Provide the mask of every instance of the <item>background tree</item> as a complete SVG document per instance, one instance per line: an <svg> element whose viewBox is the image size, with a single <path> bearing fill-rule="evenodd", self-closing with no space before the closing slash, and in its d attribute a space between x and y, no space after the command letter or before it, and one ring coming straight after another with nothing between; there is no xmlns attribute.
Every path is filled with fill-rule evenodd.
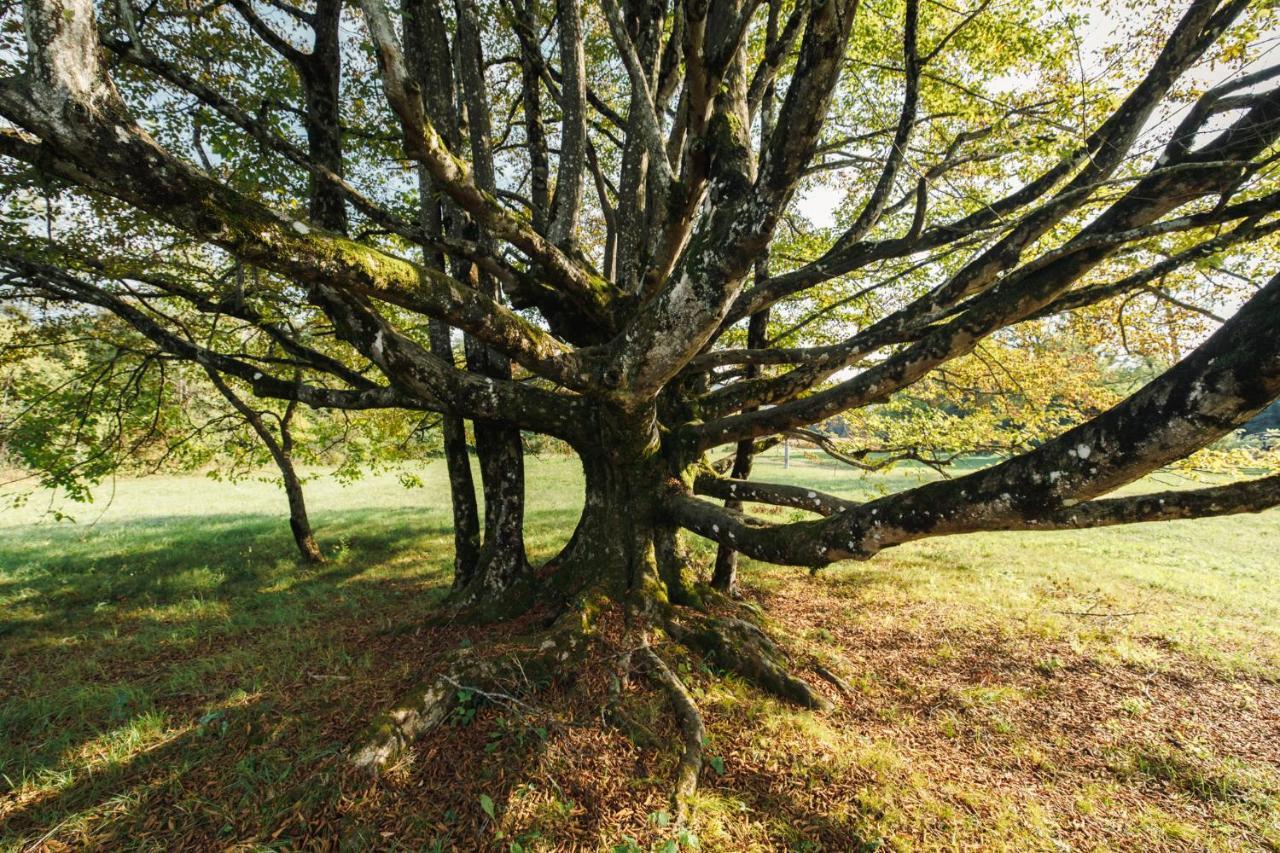
<svg viewBox="0 0 1280 853"><path fill-rule="evenodd" d="M395 409L363 414L301 409L295 401L247 401L229 380L161 349L109 313L64 313L65 305L39 290L22 301L26 312L9 311L0 338L0 459L21 473L9 482L27 481L75 502L91 502L94 488L108 477L206 469L223 480L258 477L264 464L273 467L288 502L290 526L302 560L315 564L325 561L308 519L303 489L305 477L294 462L328 468L339 480L352 481L367 471L435 451L434 417L407 419ZM282 361L256 335L226 325L209 329L209 336L230 350L235 340L246 357L278 365ZM56 518L68 518L71 510L56 501L49 510ZM10 494L13 501L24 502L32 491L19 489ZM198 314L184 324L189 331L201 318Z"/></svg>
<svg viewBox="0 0 1280 853"><path fill-rule="evenodd" d="M127 222L137 242L106 260L64 236L50 219L18 222L0 255L19 300L39 292L111 313L164 351L251 387L255 395L326 409L441 412L456 463L461 419L474 420L486 500L484 540L474 565L460 561L456 603L473 618L544 615L512 662L460 658L374 727L355 760L378 765L451 710L457 677L481 685L515 668L532 682L564 671L589 646L622 632L633 659L669 692L684 735L675 796L683 804L697 780L703 727L688 692L648 641L659 631L803 705L825 704L744 612L699 584L683 557L682 530L710 539L723 549L717 587L733 589L732 553L813 568L925 537L973 531L1050 529L1250 511L1280 503L1280 478L1136 497L1103 495L1228 435L1280 394L1280 278L1268 266L1280 205L1274 174L1280 126L1280 68L1258 61L1266 2L1200 0L1158 11L1118 42L1125 66L1089 78L1072 58L1072 15L1054 19L1028 8L837 0L503 4L425 0L297 7L287 2L93 7L87 0L25 0L22 40L8 27L10 74L0 82L0 145L12 182L53 187L90 215ZM1119 300L1141 305L1141 329L1161 332L1177 362L1124 399L1078 399L1032 424L1004 461L963 477L920 485L864 504L742 479L754 448L825 422L838 415L982 394L971 373L982 360L1051 362L1048 347L1029 344ZM564 553L536 572L523 554L520 429L565 440L583 461L584 513ZM168 281L165 298L207 318L230 313L208 286L172 275L173 258L154 249L177 242L261 273L236 320L272 336L289 357L273 365L183 329L179 313L156 311L137 283ZM806 224L802 202L818 186L843 196L831 228ZM740 512L740 501L804 507L815 519L777 524ZM461 475L453 479L461 532L473 502ZM1180 272L1200 263L1216 270L1204 291ZM466 370L452 356L455 331L464 344ZM1234 269L1245 251L1262 264Z"/></svg>

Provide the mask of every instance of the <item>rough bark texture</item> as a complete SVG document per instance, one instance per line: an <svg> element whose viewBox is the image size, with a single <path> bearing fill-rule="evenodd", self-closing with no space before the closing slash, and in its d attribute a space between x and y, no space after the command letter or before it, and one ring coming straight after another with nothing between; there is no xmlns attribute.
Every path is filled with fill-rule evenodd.
<svg viewBox="0 0 1280 853"><path fill-rule="evenodd" d="M523 536L525 497L523 446L519 427L511 423L488 419L475 421L474 430L484 496L484 537L474 577L465 581L465 595L474 598L497 597L529 571ZM497 186L490 140L492 132L478 14L471 0L459 0L457 47L459 76L469 124L468 133L477 186L483 191L495 194ZM509 381L513 378L509 357L470 336L466 342L468 368L474 372L496 380ZM495 300L502 298L496 281L486 273L474 268L467 277L480 290ZM483 245L488 239L479 234Z"/></svg>
<svg viewBox="0 0 1280 853"><path fill-rule="evenodd" d="M464 419L446 414L441 423L444 456L449 479L454 538L454 589L460 589L466 586L475 575L479 564L481 547L481 532L478 507ZM431 323L431 347L433 354L450 362L454 360L448 325L433 319Z"/></svg>
<svg viewBox="0 0 1280 853"><path fill-rule="evenodd" d="M519 43L509 44L522 91L507 106L524 117L523 137L493 126L492 67L508 60L483 53L505 37L472 1L407 0L395 13L381 0L361 0L359 21L331 0L306 13L285 3L272 6L314 36L307 52L280 36L247 0L231 0L247 31L295 71L303 95L282 111L301 116L308 144L295 144L269 103L257 115L151 43L153 21L123 3L102 41L152 85L194 99L264 157L306 176L308 220L270 208L279 186L247 192L161 145L135 121L101 60L94 6L87 0L24 0L28 73L0 81L0 153L81 191L111 197L193 241L278 277L310 311L305 329L291 329L268 312L245 313L198 284L167 282L163 296L200 315L233 316L247 335L268 334L286 360L220 350L138 295L136 266L85 258L60 269L18 243L0 248L4 287L110 312L157 347L270 397L318 407L415 409L442 413L456 520L459 605L484 618L551 608L563 621L530 639L524 663L552 670L569 660L563 637L586 637L593 626L564 620L608 600L640 637L663 631L766 689L816 709L826 700L789 672L784 652L722 596L700 586L680 544L686 530L718 544L713 587L734 590L736 554L811 568L925 537L965 532L1105 524L1255 510L1280 502L1273 479L1175 495L1114 499L1100 496L1223 436L1280 394L1280 275L1264 286L1193 353L1122 403L1029 452L963 478L920 486L864 504L746 479L759 443L784 440L838 413L883 402L1020 323L1139 291L1173 269L1276 230L1280 197L1270 165L1280 133L1280 67L1266 67L1225 81L1201 94L1150 164L1136 145L1152 117L1247 7L1247 0L1189 0L1137 86L1069 151L1042 155L1043 171L1001 198L979 200L949 221L931 221L932 185L987 136L981 127L958 131L940 159L917 139L921 80L942 43L918 46L920 3L909 0L893 36L903 79L896 119L864 137L889 141L875 178L846 228L815 259L772 273L768 252L802 179L819 168L859 6L855 0L800 4L782 26L782 5L726 0L672 6L659 0L556 0L556 21L514 0ZM952 273L840 340L781 348L768 339L768 310L780 301L817 295L835 279L933 253L957 253ZM532 571L525 556L522 430L554 436L571 444L583 463L586 505L570 543L552 563ZM372 149L404 182L353 187L342 116L346 25L375 59L390 121ZM378 727L357 760L378 765L448 714L448 679L502 680L505 673L460 657ZM699 720L687 693L647 641L641 654L679 716L685 741L675 800L685 804L697 774ZM1192 235L1193 247L1112 283L1091 281L1119 259L1142 257L1175 235ZM592 18L604 20L619 62L586 69L582 39ZM473 421L486 509L480 541L463 421ZM775 524L739 511L745 501L801 508L823 517ZM495 151L527 153L528 191L495 165ZM582 200L593 187L604 233L585 240ZM421 198L407 220L396 194L413 183ZM745 348L724 344L738 321L749 325ZM706 454L729 444L733 465L713 465ZM389 132L409 169L385 155ZM463 337L466 366L454 360L453 335Z"/></svg>
<svg viewBox="0 0 1280 853"><path fill-rule="evenodd" d="M738 553L733 547L722 543L718 546L711 583L713 588L731 594L737 594L737 573ZM737 442L730 477L744 481L750 479L754 456L754 440L747 439ZM770 310L766 309L751 316L749 323L747 347L751 349L762 349L766 345ZM742 510L742 501L732 493L725 500L724 508L734 511ZM760 373L759 365L749 365L745 373L746 379L753 379ZM757 279L767 277L767 264L761 262L757 267Z"/></svg>

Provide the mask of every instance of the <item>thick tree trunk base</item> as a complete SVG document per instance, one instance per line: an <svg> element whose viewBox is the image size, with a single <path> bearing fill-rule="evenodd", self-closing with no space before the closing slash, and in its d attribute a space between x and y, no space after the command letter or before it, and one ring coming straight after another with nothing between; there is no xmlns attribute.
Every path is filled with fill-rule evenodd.
<svg viewBox="0 0 1280 853"><path fill-rule="evenodd" d="M671 640L770 693L810 709L827 710L832 704L807 683L792 674L782 650L751 619L747 606L698 582L681 548L677 530L664 520L659 507L671 470L652 445L614 442L627 457L604 453L582 456L586 484L583 512L574 533L558 556L538 569L501 575L500 583L482 584L476 579L459 591L445 621L489 622L540 613L559 614L548 626L519 638L514 653L508 640L502 643L502 655L487 657L483 649L471 648L453 653L438 672L412 689L405 698L370 727L352 750L351 760L359 766L374 769L393 763L417 738L449 719L456 709L460 690L479 695L521 696L595 665L612 668L609 682L626 683L632 665L663 693L678 725L680 745L672 794L673 811L682 819L687 812L701 768L705 725L689 690L664 657L663 640ZM617 694L591 700L603 704L596 718L611 721L644 749L663 741L625 712ZM584 678L583 685L604 680ZM522 548L512 558L524 560Z"/></svg>
<svg viewBox="0 0 1280 853"><path fill-rule="evenodd" d="M534 702L532 695L555 682L601 683L584 673L593 666L610 667L610 683L625 683L633 666L661 691L677 725L679 740L671 792L672 810L680 822L687 817L702 767L706 727L689 689L649 639L668 639L724 669L733 672L760 689L808 709L827 710L833 705L804 681L791 674L784 655L760 627L734 615L710 615L700 606L675 605L655 598L643 603L632 593L620 600L595 588L566 603L561 600L551 626L502 643L500 654L492 655L482 646L453 651L437 672L409 690L403 699L369 726L352 747L349 758L355 765L375 772L394 765L424 735L449 721L459 708L459 694L481 697L499 696L514 703ZM615 689L599 710L598 719L607 720L643 750L669 749L669 742L627 712ZM742 614L746 609L707 588L699 600ZM537 598L527 590L524 604ZM474 618L476 610L462 612Z"/></svg>
<svg viewBox="0 0 1280 853"><path fill-rule="evenodd" d="M531 567L525 557L522 547L518 553L496 554L491 550L482 550L475 572L467 583L455 588L449 598L452 608L450 619L476 624L509 620L528 612L539 604L550 600L539 592Z"/></svg>

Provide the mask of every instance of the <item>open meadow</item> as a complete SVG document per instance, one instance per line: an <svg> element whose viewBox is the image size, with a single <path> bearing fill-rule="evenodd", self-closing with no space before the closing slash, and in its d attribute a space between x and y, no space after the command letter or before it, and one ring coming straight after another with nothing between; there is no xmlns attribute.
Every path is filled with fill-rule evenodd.
<svg viewBox="0 0 1280 853"><path fill-rule="evenodd" d="M469 643L470 627L422 627L449 590L452 537L443 462L417 470L425 486L406 490L389 474L344 487L322 478L308 484L308 499L327 564L307 569L296 562L279 489L266 482L220 483L195 475L120 481L88 506L68 507L77 523L48 521L40 498L0 514L0 848L351 849L492 849L732 850L1280 848L1280 512L1075 532L978 534L907 544L865 563L841 563L816 573L746 561L743 582L800 670L836 703L826 714L789 707L671 648L707 720L709 757L690 823L678 832L666 811L674 754L606 724L592 685L559 683L520 702L472 700L378 780L347 767L341 750L447 649ZM530 458L527 539L535 562L549 559L571 534L581 500L581 472L572 458ZM785 471L776 452L758 461L757 477L863 498L922 472L865 475L795 456ZM631 719L666 734L661 695L642 681L621 686ZM811 676L817 666L839 674L849 692ZM704 566L711 557L706 543L691 542Z"/></svg>
<svg viewBox="0 0 1280 853"><path fill-rule="evenodd" d="M0 0L0 851L428 851L662 853L782 851L1280 851L1280 0L213 0Z"/></svg>

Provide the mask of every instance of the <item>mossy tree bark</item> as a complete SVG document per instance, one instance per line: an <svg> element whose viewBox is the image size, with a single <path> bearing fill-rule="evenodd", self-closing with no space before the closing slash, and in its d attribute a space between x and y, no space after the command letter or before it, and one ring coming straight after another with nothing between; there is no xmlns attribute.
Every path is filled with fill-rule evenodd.
<svg viewBox="0 0 1280 853"><path fill-rule="evenodd" d="M944 146L913 144L924 65L966 40L946 37L922 54L916 47L920 2L904 0L901 34L901 106L893 128L869 128L865 137L892 140L857 210L830 245L774 274L762 264L804 178L822 169L829 112L853 93L843 83L857 0L797 4L783 26L781 2L684 5L599 3L620 63L601 63L609 98L591 84L581 45L587 3L556 2L558 63L546 61L539 43L509 45L530 91L504 105L529 117L523 140L491 128L484 47L504 37L470 1L407 0L394 12L381 0L361 0L361 21L392 118L365 150L386 164L386 133L397 134L403 160L420 170L428 217L405 220L398 190L350 184L345 170L337 37L342 5L326 0L313 13L279 5L317 36L311 53L280 37L246 0L232 0L249 31L297 71L309 144L305 149L183 65L124 2L100 28L90 0L24 0L27 72L0 80L0 152L84 193L110 197L192 240L288 284L264 296L265 316L236 315L247 334L269 333L288 355L283 364L205 343L131 286L149 258L50 264L49 257L77 258L76 246L2 246L3 287L111 312L165 352L246 384L255 394L324 408L405 408L445 414L459 525L474 530L459 446L463 419L474 421L486 503L484 540L471 560L472 534L459 539L460 603L483 615L509 615L545 605L556 611L549 650L533 637L526 658L550 669L565 665L607 600L642 634L665 632L762 685L815 708L823 705L788 673L784 650L736 615L704 613L728 602L693 582L678 541L688 530L723 549L716 585L733 589L733 555L813 568L921 538L972 531L1087 526L1259 510L1280 503L1275 478L1141 499L1102 496L1225 435L1280 395L1280 275L1255 291L1214 335L1130 398L1034 449L978 472L859 504L813 491L743 480L754 448L844 412L883 403L1021 323L1142 291L1175 268L1280 231L1280 197L1270 165L1280 133L1280 67L1246 70L1197 96L1149 164L1136 144L1160 108L1183 96L1180 82L1250 6L1247 0L1188 0L1141 79L1104 119L1064 151L984 150L989 133L962 120ZM127 94L146 103L162 87L196 99L244 143L306 177L312 197L274 210L282 185L246 188L196 167L145 131L107 72L103 43L155 88ZM766 311L789 300L833 300L837 281L922 257L951 257L928 288L912 281L878 318L820 345L770 344ZM551 564L530 572L524 552L521 429L566 440L583 460L586 505L569 545ZM1040 172L999 199L940 198L933 182L961 162L991 164L1005 156L1020 175L1034 159ZM643 635L635 649L683 719L682 797L697 771L699 722L687 692ZM218 319L229 310L216 293L175 284L162 297ZM1093 283L1114 262L1140 264L1177 235L1192 246L1114 283ZM499 181L493 153L518 158L527 149L533 192ZM583 173L591 173L603 236L584 247ZM739 511L748 502L804 509L817 517L778 524ZM438 689L404 719L438 720ZM786 79L775 122L764 107L772 81ZM272 310L305 317L296 334L270 322ZM543 133L541 104L559 106L560 130ZM492 667L458 663L470 678L496 677ZM452 334L465 339L467 368L453 358ZM709 458L736 447L737 470ZM748 37L766 12L767 43ZM751 324L746 348L735 343L742 320ZM547 159L560 140L557 176ZM400 256L411 245L423 264Z"/></svg>
<svg viewBox="0 0 1280 853"><path fill-rule="evenodd" d="M516 424L496 419L479 419L473 423L484 498L484 537L473 575L457 579L455 583L468 596L475 597L507 589L529 573L523 534L525 502L524 453L520 429ZM474 164L477 187L484 192L497 193L497 182L491 140L492 126L478 11L471 0L461 0L457 5L456 67L467 124L465 129ZM513 374L509 357L470 335L465 342L468 367L474 372L494 380L510 382ZM458 276L495 301L502 298L497 280L473 264ZM487 246L492 242L471 223L465 232ZM463 110L453 110L452 115L462 115Z"/></svg>

